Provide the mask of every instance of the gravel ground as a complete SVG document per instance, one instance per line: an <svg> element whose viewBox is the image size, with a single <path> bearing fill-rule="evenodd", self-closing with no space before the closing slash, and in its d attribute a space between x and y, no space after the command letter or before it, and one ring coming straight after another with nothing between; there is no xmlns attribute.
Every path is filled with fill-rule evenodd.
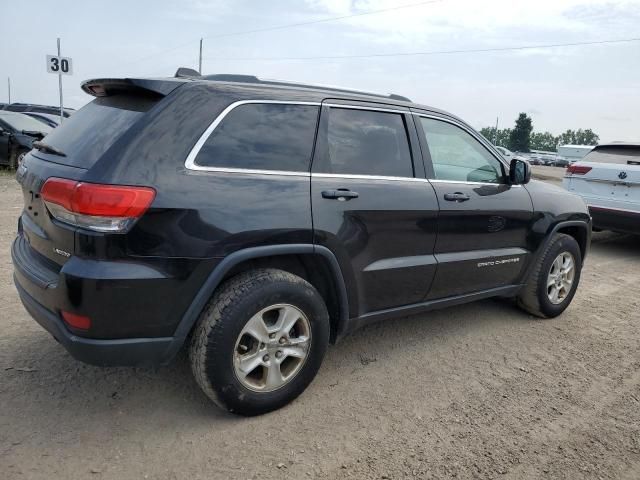
<svg viewBox="0 0 640 480"><path fill-rule="evenodd" d="M14 179L0 175L0 260L2 267L0 287L0 479L117 479L318 478L322 479L473 478L603 478L640 479L640 285L640 245L636 237L596 233L580 287L571 307L558 320L536 320L504 301L486 301L374 325L356 333L330 349L317 379L297 401L277 412L251 419L229 415L212 406L197 388L184 357L165 369L96 368L75 362L23 309L12 284L9 249L22 201Z"/></svg>

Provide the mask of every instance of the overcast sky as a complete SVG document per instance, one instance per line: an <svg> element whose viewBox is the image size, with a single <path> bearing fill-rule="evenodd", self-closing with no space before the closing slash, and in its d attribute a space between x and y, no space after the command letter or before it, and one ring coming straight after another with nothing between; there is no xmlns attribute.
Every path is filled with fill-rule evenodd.
<svg viewBox="0 0 640 480"><path fill-rule="evenodd" d="M57 35L62 38L62 55L73 57L74 75L64 78L65 105L78 108L91 99L78 88L82 80L99 77L150 76L172 75L178 66L197 67L199 37L204 37L204 73L250 73L262 77L335 85L402 94L417 102L439 107L461 116L477 128L493 125L499 116L501 127L512 126L517 113L525 110L532 116L535 130L557 134L567 129L593 128L603 141L640 140L640 41L517 51L337 59L293 60L300 57L362 55L463 50L640 38L640 1L560 0L442 0L429 3L418 0L274 0L270 1L226 0L114 0L96 3L71 1L23 0L3 2L0 53L0 102L7 102L6 76L11 76L12 101L58 104L57 76L46 73L45 55L55 53ZM277 30L222 36L226 34L407 6L396 10Z"/></svg>

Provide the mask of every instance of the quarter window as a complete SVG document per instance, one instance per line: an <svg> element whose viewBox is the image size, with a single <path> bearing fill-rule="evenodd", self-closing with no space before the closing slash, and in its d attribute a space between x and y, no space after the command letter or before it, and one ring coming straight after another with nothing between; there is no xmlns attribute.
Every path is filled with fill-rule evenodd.
<svg viewBox="0 0 640 480"><path fill-rule="evenodd" d="M413 177L413 167L404 119L402 114L332 107L329 112L328 129L328 162L319 168L323 173L352 174L384 176Z"/></svg>
<svg viewBox="0 0 640 480"><path fill-rule="evenodd" d="M198 166L303 172L308 171L313 147L319 107L310 105L268 104L241 104L227 114L203 145L195 160Z"/></svg>
<svg viewBox="0 0 640 480"><path fill-rule="evenodd" d="M420 117L421 122L425 133L436 179L465 182L504 183L504 170L501 162L494 157L478 140L461 128L446 122L433 119Z"/></svg>

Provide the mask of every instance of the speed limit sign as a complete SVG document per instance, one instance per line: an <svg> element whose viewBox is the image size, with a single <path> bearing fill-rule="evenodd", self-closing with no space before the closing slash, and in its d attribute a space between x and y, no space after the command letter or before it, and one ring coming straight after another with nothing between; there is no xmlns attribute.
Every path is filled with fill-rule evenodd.
<svg viewBox="0 0 640 480"><path fill-rule="evenodd" d="M64 57L52 55L46 55L47 67L47 72L49 73L65 75L72 75L72 59L69 57Z"/></svg>

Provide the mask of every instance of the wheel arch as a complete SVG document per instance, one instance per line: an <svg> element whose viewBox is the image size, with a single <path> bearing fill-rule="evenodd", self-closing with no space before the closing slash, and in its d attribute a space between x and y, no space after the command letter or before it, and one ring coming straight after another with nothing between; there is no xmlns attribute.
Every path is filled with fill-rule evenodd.
<svg viewBox="0 0 640 480"><path fill-rule="evenodd" d="M530 276L533 269L540 255L544 252L556 233L561 233L569 235L576 240L580 248L582 259L583 262L589 251L591 235L591 223L581 220L568 220L559 222L548 229L543 239L540 243L523 277L524 284Z"/></svg>
<svg viewBox="0 0 640 480"><path fill-rule="evenodd" d="M218 286L227 279L251 268L278 268L300 276L311 283L322 295L329 311L331 324L331 341L334 342L344 334L348 318L348 295L340 266L334 254L325 247L308 244L289 244L254 247L237 251L223 258L208 276L180 321L174 335L175 341L169 356L175 355L191 331L202 311Z"/></svg>

